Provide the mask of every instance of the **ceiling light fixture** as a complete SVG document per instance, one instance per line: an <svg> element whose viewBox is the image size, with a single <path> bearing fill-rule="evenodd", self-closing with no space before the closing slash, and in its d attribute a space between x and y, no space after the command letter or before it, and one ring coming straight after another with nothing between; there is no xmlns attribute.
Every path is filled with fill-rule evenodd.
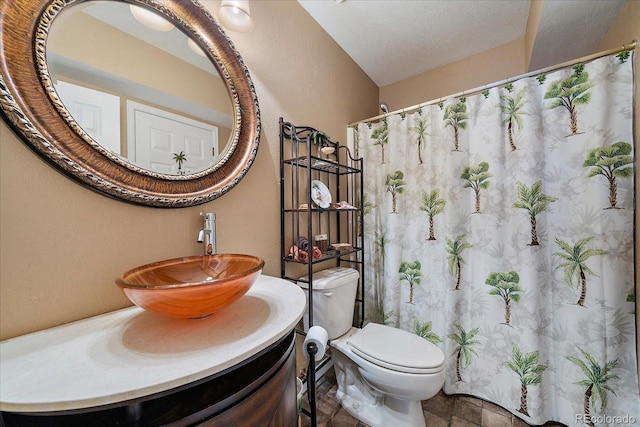
<svg viewBox="0 0 640 427"><path fill-rule="evenodd" d="M253 27L253 21L250 15L250 8L248 0L222 0L218 15L221 23L225 27L230 30L240 32L245 32L250 31Z"/></svg>
<svg viewBox="0 0 640 427"><path fill-rule="evenodd" d="M155 31L164 32L172 30L175 27L171 23L159 15L152 11L148 9L130 4L130 10L135 19L142 24L147 27Z"/></svg>

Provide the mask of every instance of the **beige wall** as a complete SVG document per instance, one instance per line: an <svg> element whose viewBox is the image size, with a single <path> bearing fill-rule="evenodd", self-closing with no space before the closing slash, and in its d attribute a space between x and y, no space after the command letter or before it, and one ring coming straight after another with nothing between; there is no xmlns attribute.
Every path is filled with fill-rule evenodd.
<svg viewBox="0 0 640 427"><path fill-rule="evenodd" d="M255 163L243 180L225 196L201 206L179 209L160 209L131 205L99 195L72 181L50 167L15 136L3 121L0 125L0 340L131 305L113 282L118 274L134 266L163 259L201 253L201 247L195 242L200 225L199 211L217 213L218 251L250 253L265 258L265 274L279 276L279 174L278 121L280 115L290 121L320 128L337 140L346 141L346 124L377 113L378 88L295 1L250 2L255 22L255 29L248 34L228 33L249 69L256 87L262 115L261 143ZM204 1L214 14L220 1Z"/></svg>
<svg viewBox="0 0 640 427"><path fill-rule="evenodd" d="M524 40L525 52L525 68L527 71L531 71L529 67L532 54L539 25L542 12L542 8L545 0L531 0Z"/></svg>
<svg viewBox="0 0 640 427"><path fill-rule="evenodd" d="M525 57L524 38L516 40L481 53L426 72L390 85L380 88L380 100L388 104L390 111L394 111L464 91L469 90L525 73Z"/></svg>

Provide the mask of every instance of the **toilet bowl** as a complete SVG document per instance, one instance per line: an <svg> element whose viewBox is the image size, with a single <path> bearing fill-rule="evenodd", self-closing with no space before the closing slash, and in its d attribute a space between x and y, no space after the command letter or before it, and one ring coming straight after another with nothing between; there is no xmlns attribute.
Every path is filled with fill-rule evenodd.
<svg viewBox="0 0 640 427"><path fill-rule="evenodd" d="M313 275L313 308L314 324L325 327L329 333L331 356L334 363L338 388L336 396L345 410L359 420L373 427L421 427L426 426L421 401L435 396L444 384L445 354L432 343L413 333L385 325L370 323L360 329L351 326L351 322L358 280L357 270L343 268L322 270ZM308 293L308 280L304 277L299 283ZM340 325L335 324L336 317L343 319ZM326 319L328 328L321 322ZM343 316L347 310L351 316Z"/></svg>
<svg viewBox="0 0 640 427"><path fill-rule="evenodd" d="M355 417L373 427L381 426L426 426L421 401L435 396L444 384L444 353L430 342L412 333L384 325L369 323L361 330L353 328L346 334L331 341L331 354L334 361L338 390L336 395L345 410Z"/></svg>

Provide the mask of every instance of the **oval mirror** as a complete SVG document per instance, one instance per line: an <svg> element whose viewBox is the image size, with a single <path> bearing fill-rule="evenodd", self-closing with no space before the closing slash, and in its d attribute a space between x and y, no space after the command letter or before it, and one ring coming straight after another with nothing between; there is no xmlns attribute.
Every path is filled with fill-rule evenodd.
<svg viewBox="0 0 640 427"><path fill-rule="evenodd" d="M118 1L55 0L43 2L13 0L0 4L0 16L3 20L0 48L0 86L3 116L29 146L69 176L107 195L135 203L161 207L183 207L208 202L229 191L244 176L254 160L259 142L260 122L257 98L250 76L239 54L211 15L195 1L137 0L126 3ZM140 12L148 13L161 27L151 30L152 24L139 17ZM23 34L34 34L27 40Z"/></svg>

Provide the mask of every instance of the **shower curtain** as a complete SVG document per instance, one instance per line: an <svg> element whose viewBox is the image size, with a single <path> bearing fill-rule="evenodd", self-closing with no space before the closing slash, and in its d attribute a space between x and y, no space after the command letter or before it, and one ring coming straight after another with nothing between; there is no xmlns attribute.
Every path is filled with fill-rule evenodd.
<svg viewBox="0 0 640 427"><path fill-rule="evenodd" d="M366 322L384 323L416 333L440 347L447 356L445 394L469 394L500 405L532 425L554 420L569 425L620 425L640 423L640 404L636 359L634 269L633 52L624 52L489 89L470 96L444 99L409 113L393 114L379 121L361 123L348 131L364 161L365 282Z"/></svg>

